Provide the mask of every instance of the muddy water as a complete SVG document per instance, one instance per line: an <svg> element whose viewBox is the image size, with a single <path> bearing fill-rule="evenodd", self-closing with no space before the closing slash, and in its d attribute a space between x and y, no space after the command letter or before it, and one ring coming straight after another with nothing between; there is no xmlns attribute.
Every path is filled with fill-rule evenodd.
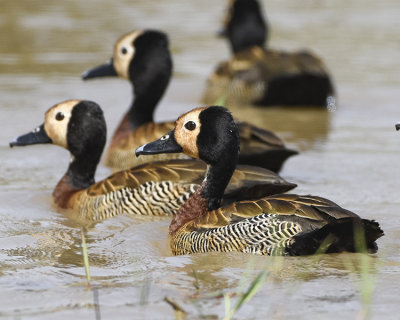
<svg viewBox="0 0 400 320"><path fill-rule="evenodd" d="M122 80L112 79L83 83L79 77L81 72L108 59L115 39L129 30L147 27L163 29L169 33L175 62L175 76L156 114L157 119L170 119L198 104L204 81L216 62L229 56L226 43L213 37L223 13L222 4L209 0L187 2L177 1L55 1L2 0L0 15L0 234L0 317L19 319L48 319L95 318L98 308L102 319L174 319L174 311L164 300L164 296L173 300L189 313L188 318L216 319L225 316L224 299L217 295L243 290L260 270L267 269L267 277L256 296L239 311L237 318L256 319L330 319L359 319L369 311L372 319L397 319L399 307L400 260L399 177L400 135L394 131L394 123L400 120L399 99L400 5L394 0L318 1L270 1L264 3L271 25L270 46L278 48L292 49L308 47L323 56L337 84L338 98L337 109L332 112L310 109L271 108L267 110L244 106L231 108L237 116L274 130L302 153L287 162L281 175L299 185L297 192L325 196L368 218L378 219L387 235L379 240L380 252L370 256L346 254L296 258L255 257L239 254L207 254L173 257L168 250L167 235L168 218L152 221L124 216L90 226L86 233L94 290L86 289L80 244L80 226L51 206L51 191L68 166L68 152L53 146L35 146L10 150L7 145L10 140L42 123L44 111L56 102L71 98L82 98L96 100L104 108L110 134L131 100L130 86ZM109 170L100 164L97 175L99 180L109 174Z"/></svg>

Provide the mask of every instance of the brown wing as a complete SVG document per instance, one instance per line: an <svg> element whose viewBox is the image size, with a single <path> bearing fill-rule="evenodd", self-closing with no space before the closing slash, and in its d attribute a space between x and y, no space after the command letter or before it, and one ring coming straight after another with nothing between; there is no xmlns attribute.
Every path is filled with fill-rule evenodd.
<svg viewBox="0 0 400 320"><path fill-rule="evenodd" d="M238 165L225 191L223 200L225 204L244 199L255 199L269 195L282 193L290 190L296 187L298 185L288 182L277 174L269 170L259 167L243 165Z"/></svg>
<svg viewBox="0 0 400 320"><path fill-rule="evenodd" d="M323 75L327 76L326 68L323 63L321 59L311 53L306 51L302 51L293 53L281 52L282 51L265 50L263 59L262 57L262 62L265 69L265 73L266 79L268 74L269 79L286 74L291 75L306 73L318 75Z"/></svg>
<svg viewBox="0 0 400 320"><path fill-rule="evenodd" d="M264 214L268 214L281 216L283 220L294 221L303 226L303 230L324 225L331 221L343 218L358 217L356 214L339 206L335 203L327 199L314 196L304 196L292 194L284 194L265 197L256 201L240 201L214 211L210 212L199 220L197 224L197 228L214 228L233 223L244 219L251 218Z"/></svg>
<svg viewBox="0 0 400 320"><path fill-rule="evenodd" d="M286 159L293 155L297 154L297 151L286 148L282 140L271 131L257 127L246 122L237 121L240 138L240 150L239 163L259 166L273 171L278 173Z"/></svg>
<svg viewBox="0 0 400 320"><path fill-rule="evenodd" d="M267 146L272 149L279 148L284 148L284 144L282 140L274 133L268 130L257 127L247 122L234 119L237 125L239 130L241 152L248 149L256 150L261 147L261 148L265 148Z"/></svg>
<svg viewBox="0 0 400 320"><path fill-rule="evenodd" d="M88 193L90 196L94 196L111 192L118 190L127 186L131 188L136 188L145 183L151 181L157 182L166 181L170 181L178 183L193 183L199 185L204 178L206 168L206 164L199 160L171 160L169 161L162 161L151 163L147 163L128 170L117 172L106 179L96 183L88 189Z"/></svg>
<svg viewBox="0 0 400 320"><path fill-rule="evenodd" d="M327 76L327 71L325 66L320 58L308 51L301 51L289 53L284 51L280 51L268 49L264 49L257 47L236 54L229 64L230 74L240 75L245 78L245 74L239 74L244 71L249 71L256 68L261 70L260 76L262 81L269 81L278 76L293 75L307 73L317 75L323 75ZM223 72L224 68L218 71ZM257 75L253 70L252 74ZM247 78L251 78L249 74ZM252 79L255 81L258 79Z"/></svg>

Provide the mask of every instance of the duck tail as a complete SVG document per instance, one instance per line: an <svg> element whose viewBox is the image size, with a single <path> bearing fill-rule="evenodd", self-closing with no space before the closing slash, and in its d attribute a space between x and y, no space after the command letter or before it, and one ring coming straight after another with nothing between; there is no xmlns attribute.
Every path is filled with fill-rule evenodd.
<svg viewBox="0 0 400 320"><path fill-rule="evenodd" d="M375 253L378 249L376 242L377 239L385 234L376 221L364 219L346 218L342 218L328 224L321 228L308 233L300 234L294 237L292 245L287 250L287 254L292 255L308 255L317 253L350 252L366 252Z"/></svg>

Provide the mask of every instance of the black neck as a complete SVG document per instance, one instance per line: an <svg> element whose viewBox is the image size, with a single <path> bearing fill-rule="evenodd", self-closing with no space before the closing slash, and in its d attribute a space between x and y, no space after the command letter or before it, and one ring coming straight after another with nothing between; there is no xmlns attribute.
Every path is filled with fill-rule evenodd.
<svg viewBox="0 0 400 320"><path fill-rule="evenodd" d="M77 157L72 158L67 171L66 175L69 179L71 186L77 189L83 189L87 188L95 182L94 178L98 162L99 162L99 156L97 160L90 154L85 154L85 155Z"/></svg>
<svg viewBox="0 0 400 320"><path fill-rule="evenodd" d="M234 156L232 159L226 159L227 161L220 162L213 165L209 165L203 185L202 195L207 201L209 210L214 210L220 207L221 200L225 190L232 176L236 166L237 160Z"/></svg>
<svg viewBox="0 0 400 320"><path fill-rule="evenodd" d="M151 33L147 34L150 38L146 40L144 36L137 40L137 50L135 56L130 64L129 75L133 88L134 94L134 99L128 114L132 129L149 122L153 122L153 114L156 107L163 95L169 83L172 73L172 62L166 39L158 40L153 43L151 40ZM160 35L155 36L160 38Z"/></svg>
<svg viewBox="0 0 400 320"><path fill-rule="evenodd" d="M72 187L79 189L83 189L88 187L94 183L94 175L106 142L106 125L103 113L100 107L95 103L91 101L82 101L75 105L72 111L68 125L67 134L68 149L72 155L72 159L69 166L66 174Z"/></svg>
<svg viewBox="0 0 400 320"><path fill-rule="evenodd" d="M148 87L142 87L138 88L133 86L134 95L134 99L130 108L129 112L129 119L132 129L135 129L140 126L146 123L155 121L153 115L154 111L158 103L163 95L168 83L167 81L162 88L162 83L154 88L149 85Z"/></svg>
<svg viewBox="0 0 400 320"><path fill-rule="evenodd" d="M260 6L256 0L247 1L239 0L234 3L234 13L227 27L228 35L233 52L237 53L241 51L246 50L254 46L258 46L263 47L268 35L268 27L261 12Z"/></svg>

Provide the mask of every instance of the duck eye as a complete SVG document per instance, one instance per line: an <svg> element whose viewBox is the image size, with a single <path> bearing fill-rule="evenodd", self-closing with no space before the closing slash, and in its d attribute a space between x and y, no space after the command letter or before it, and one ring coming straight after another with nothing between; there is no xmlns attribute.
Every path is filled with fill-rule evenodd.
<svg viewBox="0 0 400 320"><path fill-rule="evenodd" d="M128 53L128 51L126 47L124 47L121 49L121 53L124 55Z"/></svg>
<svg viewBox="0 0 400 320"><path fill-rule="evenodd" d="M55 117L56 120L61 121L63 120L65 116L64 115L62 112L58 112Z"/></svg>
<svg viewBox="0 0 400 320"><path fill-rule="evenodd" d="M196 123L193 121L189 121L185 123L184 127L188 130L193 131L196 127Z"/></svg>

